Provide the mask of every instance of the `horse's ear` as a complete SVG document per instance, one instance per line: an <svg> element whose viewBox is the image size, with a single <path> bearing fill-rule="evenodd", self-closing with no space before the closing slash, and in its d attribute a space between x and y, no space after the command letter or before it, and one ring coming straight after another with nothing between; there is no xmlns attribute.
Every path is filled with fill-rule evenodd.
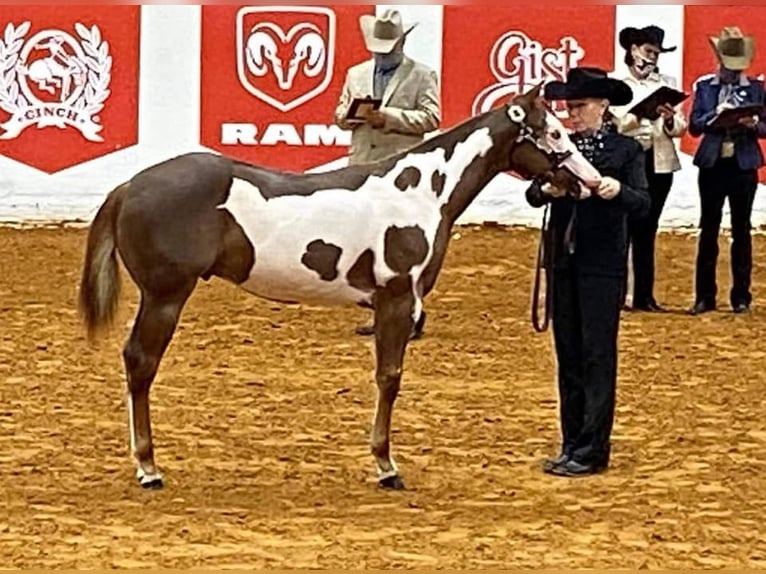
<svg viewBox="0 0 766 574"><path fill-rule="evenodd" d="M544 82L540 82L533 87L528 91L515 97L513 101L528 108L539 107L537 104L537 100L541 97L540 92Z"/></svg>
<svg viewBox="0 0 766 574"><path fill-rule="evenodd" d="M542 97L540 92L545 82L541 81L531 89L528 93L529 96L532 101L536 101Z"/></svg>

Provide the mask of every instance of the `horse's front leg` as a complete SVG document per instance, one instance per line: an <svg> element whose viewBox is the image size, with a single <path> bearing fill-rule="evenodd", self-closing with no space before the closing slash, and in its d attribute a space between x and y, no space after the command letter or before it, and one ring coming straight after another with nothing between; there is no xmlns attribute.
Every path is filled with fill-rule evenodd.
<svg viewBox="0 0 766 574"><path fill-rule="evenodd" d="M377 294L375 303L376 371L377 397L371 439L371 450L377 464L380 487L399 490L405 488L390 452L390 429L393 406L399 391L405 350L413 325L416 299L412 289L410 278L400 277L393 280Z"/></svg>

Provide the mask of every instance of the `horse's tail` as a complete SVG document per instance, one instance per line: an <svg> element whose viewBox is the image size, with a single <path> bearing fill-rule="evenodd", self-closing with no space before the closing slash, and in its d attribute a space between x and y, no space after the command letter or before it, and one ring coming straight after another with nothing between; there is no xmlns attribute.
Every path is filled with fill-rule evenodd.
<svg viewBox="0 0 766 574"><path fill-rule="evenodd" d="M119 268L116 255L117 249L115 238L116 218L129 184L124 184L111 191L97 213L89 229L87 244L79 291L79 309L88 334L89 340L93 340L103 328L111 326L117 310L120 290Z"/></svg>

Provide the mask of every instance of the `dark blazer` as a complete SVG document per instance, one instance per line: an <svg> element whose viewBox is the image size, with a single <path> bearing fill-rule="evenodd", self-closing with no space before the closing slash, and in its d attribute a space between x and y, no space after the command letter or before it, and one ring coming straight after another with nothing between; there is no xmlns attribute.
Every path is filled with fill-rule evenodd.
<svg viewBox="0 0 766 574"><path fill-rule="evenodd" d="M709 127L707 123L715 116L721 85L717 75L699 80L696 85L688 130L691 136L703 136L694 158L694 164L702 168L711 168L720 157L720 151L723 140L728 134L734 142L736 159L740 168L744 170L758 169L763 163L763 155L756 139L766 137L766 124L762 119L758 124L756 129L738 128L730 130ZM764 104L764 87L762 82L756 78L749 77L735 88L742 105L757 104Z"/></svg>
<svg viewBox="0 0 766 574"><path fill-rule="evenodd" d="M622 276L626 273L627 253L627 217L643 218L649 213L650 201L644 163L644 151L634 139L610 131L604 136L602 149L598 149L592 162L602 175L615 178L622 183L620 193L609 201L595 195L583 200L576 200L570 196L553 198L543 193L538 183L534 183L527 189L526 197L529 204L537 208L551 202L549 229L553 235L555 269L574 267L578 272L602 275ZM574 210L576 214L573 226L574 234L574 253L570 254L565 247L565 234Z"/></svg>

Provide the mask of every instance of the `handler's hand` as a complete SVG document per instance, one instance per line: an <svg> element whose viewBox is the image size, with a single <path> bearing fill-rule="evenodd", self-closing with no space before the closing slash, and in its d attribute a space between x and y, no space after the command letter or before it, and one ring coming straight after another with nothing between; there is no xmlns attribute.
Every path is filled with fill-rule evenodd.
<svg viewBox="0 0 766 574"><path fill-rule="evenodd" d="M611 200L619 194L621 190L621 185L619 181L611 177L605 176L601 179L601 183L596 192L596 195L607 200Z"/></svg>
<svg viewBox="0 0 766 574"><path fill-rule="evenodd" d="M579 183L580 194L577 198L578 200L582 200L590 198L593 194L592 190L588 187L582 183Z"/></svg>
<svg viewBox="0 0 766 574"><path fill-rule="evenodd" d="M556 198L563 197L567 192L566 190L546 182L540 188L543 194Z"/></svg>

